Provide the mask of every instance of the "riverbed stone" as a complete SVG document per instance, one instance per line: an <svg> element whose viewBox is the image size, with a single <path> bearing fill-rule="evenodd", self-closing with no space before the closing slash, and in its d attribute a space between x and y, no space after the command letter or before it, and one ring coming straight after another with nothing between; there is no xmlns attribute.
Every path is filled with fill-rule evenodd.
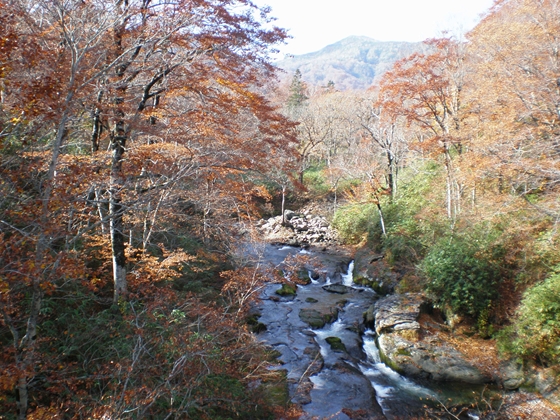
<svg viewBox="0 0 560 420"><path fill-rule="evenodd" d="M328 313L322 313L317 310L308 308L302 308L299 312L299 317L303 322L307 323L310 327L318 329L324 327L328 323L330 323L337 319L338 315L338 309L334 308Z"/></svg>
<svg viewBox="0 0 560 420"><path fill-rule="evenodd" d="M323 286L323 289L329 293L344 294L351 292L353 290L352 288L339 283L335 283L337 284L331 284Z"/></svg>
<svg viewBox="0 0 560 420"><path fill-rule="evenodd" d="M375 304L375 330L377 334L388 332L403 330L411 330L416 331L420 329L420 325L417 321L420 315L421 306L424 302L423 296L419 294L395 294L378 300Z"/></svg>
<svg viewBox="0 0 560 420"><path fill-rule="evenodd" d="M398 276L387 264L384 259L384 255L376 252L367 245L356 250L355 254L354 273L354 278L356 283L371 287L377 293L384 296L393 293L398 283Z"/></svg>
<svg viewBox="0 0 560 420"><path fill-rule="evenodd" d="M486 377L479 369L467 362L460 352L449 346L414 342L402 337L397 333L381 335L378 339L379 349L383 359L388 365L406 376L429 380L444 382L460 382L474 384L481 384L490 382L491 378Z"/></svg>
<svg viewBox="0 0 560 420"><path fill-rule="evenodd" d="M311 244L338 244L339 242L337 231L329 225L328 221L324 217L307 213L301 214L287 209L285 212L286 223L282 224L282 215L259 221L256 225L264 235L266 241L272 242L300 246Z"/></svg>
<svg viewBox="0 0 560 420"><path fill-rule="evenodd" d="M473 384L479 384L490 382L491 378L487 377L476 367L468 362L463 354L449 345L436 343L421 339L422 335L419 320L423 308L426 304L425 299L422 294L396 294L379 299L374 305L373 314L366 312L366 320L374 319L375 330L378 335L378 343L381 357L384 362L394 369L407 376L429 380L440 381L461 382Z"/></svg>
<svg viewBox="0 0 560 420"><path fill-rule="evenodd" d="M558 378L558 373L557 368L548 368L546 369L539 369L536 375L535 380L535 386L536 388L542 396L555 405L560 406L560 381Z"/></svg>
<svg viewBox="0 0 560 420"><path fill-rule="evenodd" d="M500 374L503 386L505 390L514 390L519 388L525 381L525 377L523 369L523 364L513 358L512 360L503 361L500 365Z"/></svg>
<svg viewBox="0 0 560 420"><path fill-rule="evenodd" d="M293 297L296 295L297 291L297 286L291 284L286 283L281 285L283 286L275 292L277 294L284 297Z"/></svg>
<svg viewBox="0 0 560 420"><path fill-rule="evenodd" d="M333 351L341 351L346 352L346 347L345 345L339 337L327 337L325 340L330 346Z"/></svg>

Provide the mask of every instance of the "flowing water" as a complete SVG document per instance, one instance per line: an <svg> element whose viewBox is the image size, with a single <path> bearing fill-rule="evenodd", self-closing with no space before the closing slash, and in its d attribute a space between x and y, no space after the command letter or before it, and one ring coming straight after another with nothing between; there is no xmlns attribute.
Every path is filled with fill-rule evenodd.
<svg viewBox="0 0 560 420"><path fill-rule="evenodd" d="M292 400L301 404L307 418L349 419L348 412L360 413L361 418L384 418L393 419L412 418L423 413L423 400L432 395L431 391L416 384L393 371L380 361L373 331L363 331L363 314L375 299L375 293L371 289L354 285L352 277L353 263L346 257L316 251L311 254L320 259L324 268L318 273L310 273L313 280L309 285L298 286L296 298L279 297L275 292L281 287L277 284L268 284L262 293L262 301L257 308L261 316L259 321L267 326L267 330L259 334L259 338L280 353L281 368L286 370ZM338 319L322 328L312 328L299 317L302 310L315 310L322 314L338 313ZM296 248L267 245L264 260L276 266L289 255L306 252ZM346 293L331 293L324 289L325 285L338 283L347 286ZM338 338L346 350L336 349L327 342L334 337Z"/></svg>

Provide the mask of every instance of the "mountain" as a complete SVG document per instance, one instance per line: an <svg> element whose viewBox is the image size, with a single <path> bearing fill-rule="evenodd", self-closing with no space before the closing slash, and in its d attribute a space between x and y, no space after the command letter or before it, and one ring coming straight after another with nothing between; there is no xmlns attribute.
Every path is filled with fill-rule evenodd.
<svg viewBox="0 0 560 420"><path fill-rule="evenodd" d="M339 90L366 89L381 75L390 68L394 62L417 51L424 51L425 45L421 43L399 42L385 42L362 36L352 36L327 46L319 51L301 55L297 55L277 61L275 65L287 72L287 76L291 77L295 71L299 68L303 76L303 80L312 85L324 86L331 80L335 83L335 87Z"/></svg>

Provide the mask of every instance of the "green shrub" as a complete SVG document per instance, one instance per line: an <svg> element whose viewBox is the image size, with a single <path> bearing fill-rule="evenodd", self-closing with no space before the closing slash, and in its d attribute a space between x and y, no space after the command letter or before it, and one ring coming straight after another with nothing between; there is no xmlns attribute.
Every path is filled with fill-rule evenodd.
<svg viewBox="0 0 560 420"><path fill-rule="evenodd" d="M324 195L331 191L323 171L325 169L321 166L314 166L304 172L303 180L304 184L313 195Z"/></svg>
<svg viewBox="0 0 560 420"><path fill-rule="evenodd" d="M336 212L332 222L333 226L337 229L340 235L345 242L353 244L358 243L376 227L379 225L379 218L375 204L353 204L346 206L340 207Z"/></svg>
<svg viewBox="0 0 560 420"><path fill-rule="evenodd" d="M387 197L382 204L387 235L383 237L379 235L370 237L370 241L381 243L383 252L387 255L386 261L390 264L398 264L415 265L423 258L428 248L449 230L447 220L441 218L436 209L437 201L432 195L437 195L438 187L441 183L438 176L441 172L440 168L432 163L427 163L415 170L411 169L403 171L400 178L400 185L397 196L393 199Z"/></svg>
<svg viewBox="0 0 560 420"><path fill-rule="evenodd" d="M513 353L524 358L535 358L546 363L557 363L560 358L560 273L556 273L541 283L527 290L519 307L517 319L512 327L501 334L499 341L502 349Z"/></svg>
<svg viewBox="0 0 560 420"><path fill-rule="evenodd" d="M448 308L455 314L471 316L478 319L491 305L498 295L497 287L501 280L501 258L503 254L502 246L493 244L490 238L478 239L473 235L455 235L440 240L431 248L419 268L428 280L427 290L439 307Z"/></svg>

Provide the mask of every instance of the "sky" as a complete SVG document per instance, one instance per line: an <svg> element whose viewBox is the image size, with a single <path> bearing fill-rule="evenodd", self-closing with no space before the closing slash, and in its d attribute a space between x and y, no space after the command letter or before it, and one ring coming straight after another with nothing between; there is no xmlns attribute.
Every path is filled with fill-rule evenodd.
<svg viewBox="0 0 560 420"><path fill-rule="evenodd" d="M328 45L352 35L367 36L380 41L405 41L416 42L441 35L443 31L447 30L454 34L465 32L473 28L480 19L480 16L492 6L494 0L252 0L259 6L272 6L272 16L277 18L276 25L288 29L292 38L287 45L279 47L282 53L297 55L317 51Z"/></svg>

